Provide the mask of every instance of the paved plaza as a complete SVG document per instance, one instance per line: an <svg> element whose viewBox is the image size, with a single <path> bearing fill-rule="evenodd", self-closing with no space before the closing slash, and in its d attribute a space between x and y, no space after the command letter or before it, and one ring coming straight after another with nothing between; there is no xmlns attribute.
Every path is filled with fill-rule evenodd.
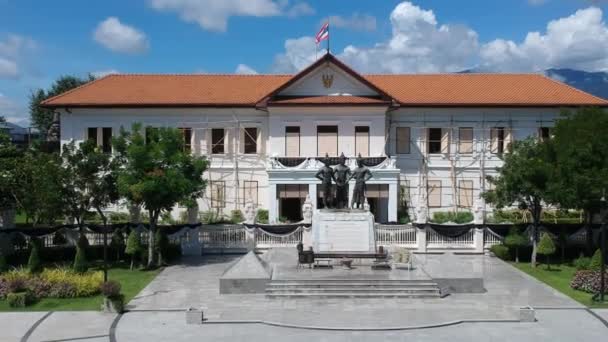
<svg viewBox="0 0 608 342"><path fill-rule="evenodd" d="M167 268L128 304L129 312L120 316L95 312L7 313L0 314L1 341L250 341L266 341L278 337L295 341L364 341L368 340L399 341L407 340L450 341L599 341L608 334L608 310L590 310L496 258L478 255L457 255L448 253L441 255L416 255L416 271L432 278L483 278L486 292L475 294L456 293L440 299L270 299L262 294L234 295L219 295L219 276L240 256L209 256L197 258L186 258L179 264ZM208 321L201 325L186 325L184 310L189 307L203 307ZM519 308L524 306L536 307L537 323L519 323ZM315 276L332 270L305 270L297 272L317 272ZM345 272L336 268L337 274ZM285 258L286 265L292 261Z"/></svg>

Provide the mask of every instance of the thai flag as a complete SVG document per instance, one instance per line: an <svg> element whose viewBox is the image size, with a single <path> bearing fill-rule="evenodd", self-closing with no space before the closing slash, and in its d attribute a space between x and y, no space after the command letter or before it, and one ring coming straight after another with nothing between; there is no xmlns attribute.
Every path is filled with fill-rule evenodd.
<svg viewBox="0 0 608 342"><path fill-rule="evenodd" d="M326 22L321 28L318 33L317 33L315 38L316 42L316 44L318 44L322 41L329 39L329 22Z"/></svg>

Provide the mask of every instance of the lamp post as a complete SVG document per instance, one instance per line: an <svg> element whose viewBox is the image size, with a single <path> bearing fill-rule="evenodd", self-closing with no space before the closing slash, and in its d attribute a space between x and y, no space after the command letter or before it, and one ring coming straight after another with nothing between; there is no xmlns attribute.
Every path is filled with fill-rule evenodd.
<svg viewBox="0 0 608 342"><path fill-rule="evenodd" d="M600 302L604 302L604 297L606 290L606 281L605 277L606 271L606 266L605 262L606 258L606 217L605 213L602 213L601 238L601 242L600 246L601 250L600 277ZM607 208L607 202L605 196L602 196L601 200L602 208L605 211Z"/></svg>

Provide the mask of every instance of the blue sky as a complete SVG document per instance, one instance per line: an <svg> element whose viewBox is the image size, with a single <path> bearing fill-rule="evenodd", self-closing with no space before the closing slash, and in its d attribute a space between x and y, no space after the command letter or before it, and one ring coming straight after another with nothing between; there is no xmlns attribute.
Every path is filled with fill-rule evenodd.
<svg viewBox="0 0 608 342"><path fill-rule="evenodd" d="M608 70L608 30L604 20L608 1L562 0L480 0L458 1L434 0L423 1L303 0L208 0L50 1L0 0L0 114L17 123L27 123L27 96L34 89L47 86L59 75L117 72L126 73L173 73L294 72L312 62L315 57L314 35L325 17L331 17L331 51L359 71L382 73L407 72L451 72L471 68L495 72L538 72L550 67L568 67L592 71Z"/></svg>

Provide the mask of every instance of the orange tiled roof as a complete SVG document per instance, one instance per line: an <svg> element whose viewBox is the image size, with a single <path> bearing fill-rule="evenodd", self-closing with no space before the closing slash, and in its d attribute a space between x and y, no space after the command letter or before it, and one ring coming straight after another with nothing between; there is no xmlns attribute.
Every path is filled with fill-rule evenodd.
<svg viewBox="0 0 608 342"><path fill-rule="evenodd" d="M291 79L292 75L125 75L110 75L44 101L43 105L49 107L109 107L132 106L241 106L252 107L264 100L266 96ZM534 74L435 74L433 75L363 75L363 77L382 90L403 106L567 106L590 105L608 106L607 101L543 76ZM348 96L324 96L285 100L281 103L336 104L369 104L372 100L366 97Z"/></svg>
<svg viewBox="0 0 608 342"><path fill-rule="evenodd" d="M330 105L335 104L356 104L385 105L390 104L390 103L377 97L359 96L298 96L294 97L275 97L268 104L281 105L322 105L326 104Z"/></svg>

